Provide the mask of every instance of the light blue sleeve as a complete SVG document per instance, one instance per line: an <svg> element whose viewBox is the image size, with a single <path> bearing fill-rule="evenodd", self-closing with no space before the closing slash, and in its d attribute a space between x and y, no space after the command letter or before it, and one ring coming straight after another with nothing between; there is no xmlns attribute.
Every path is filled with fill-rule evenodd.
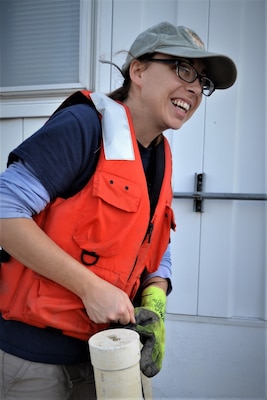
<svg viewBox="0 0 267 400"><path fill-rule="evenodd" d="M39 180L35 176L28 166L21 161L19 161L10 165L0 176L0 218L32 218L33 215L42 211L50 200L50 196Z"/></svg>
<svg viewBox="0 0 267 400"><path fill-rule="evenodd" d="M172 270L171 251L171 247L169 243L163 256L157 271L151 274L147 273L145 274L144 279L142 282L143 287L149 278L158 277L164 278L168 280L168 289L167 294L169 294L172 290L171 278L172 274Z"/></svg>

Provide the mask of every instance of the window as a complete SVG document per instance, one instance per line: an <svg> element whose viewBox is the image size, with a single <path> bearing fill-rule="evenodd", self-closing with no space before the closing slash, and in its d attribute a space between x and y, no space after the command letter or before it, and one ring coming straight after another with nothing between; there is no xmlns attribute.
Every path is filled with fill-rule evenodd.
<svg viewBox="0 0 267 400"><path fill-rule="evenodd" d="M44 0L40 1L32 0L1 0L0 4L1 48L1 62L0 85L4 96L17 92L38 91L39 95L42 90L54 89L58 90L88 86L90 78L87 52L91 51L90 46L91 39L86 28L87 23L90 27L93 19L92 7L93 2L89 0Z"/></svg>

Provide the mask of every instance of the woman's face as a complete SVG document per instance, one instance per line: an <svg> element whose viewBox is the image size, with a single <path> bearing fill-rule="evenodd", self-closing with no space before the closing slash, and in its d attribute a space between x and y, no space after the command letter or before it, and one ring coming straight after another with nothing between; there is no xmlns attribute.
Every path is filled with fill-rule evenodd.
<svg viewBox="0 0 267 400"><path fill-rule="evenodd" d="M198 78L192 83L186 82L177 76L175 64L167 64L160 62L151 62L142 72L140 83L140 98L142 103L142 107L145 112L146 117L161 131L168 129L179 129L194 113L201 103L202 97L202 87ZM203 61L195 59L193 60L183 60L193 65L200 75L205 75L205 66ZM158 53L154 55L153 59L166 59L170 60L175 59L170 56Z"/></svg>

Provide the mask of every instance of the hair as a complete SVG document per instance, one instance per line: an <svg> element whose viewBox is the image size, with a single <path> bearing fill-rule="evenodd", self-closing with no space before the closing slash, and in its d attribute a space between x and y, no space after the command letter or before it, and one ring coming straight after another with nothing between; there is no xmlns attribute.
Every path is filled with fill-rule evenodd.
<svg viewBox="0 0 267 400"><path fill-rule="evenodd" d="M125 101L128 97L131 85L130 70L130 64L127 69L124 71L117 67L123 75L124 79L122 86L109 93L107 96L116 101L120 101L121 102ZM147 68L150 63L149 62L153 55L152 53L147 53L137 58L136 59L141 62L144 63L145 68Z"/></svg>

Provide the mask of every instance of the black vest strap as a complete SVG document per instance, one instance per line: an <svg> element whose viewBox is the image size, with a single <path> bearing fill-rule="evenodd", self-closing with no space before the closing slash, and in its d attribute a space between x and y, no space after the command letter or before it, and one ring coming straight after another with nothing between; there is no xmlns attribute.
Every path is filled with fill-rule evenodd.
<svg viewBox="0 0 267 400"><path fill-rule="evenodd" d="M149 165L147 171L146 175L148 187L150 202L150 220L155 212L156 205L157 205L164 176L165 162L164 141L162 140L153 148Z"/></svg>

